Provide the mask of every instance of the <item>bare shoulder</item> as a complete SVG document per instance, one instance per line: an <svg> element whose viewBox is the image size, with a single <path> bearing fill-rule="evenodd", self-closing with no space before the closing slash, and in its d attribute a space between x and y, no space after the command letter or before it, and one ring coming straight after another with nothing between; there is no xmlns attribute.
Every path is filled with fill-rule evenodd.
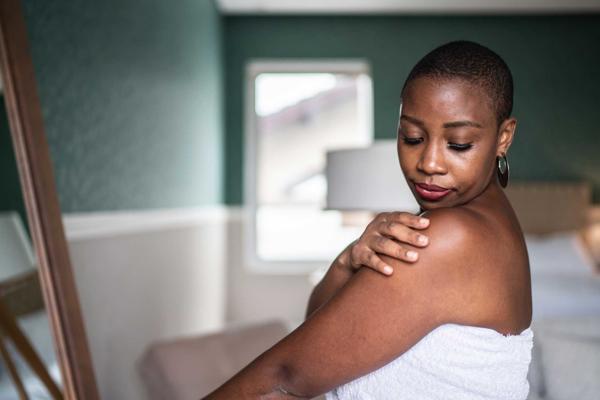
<svg viewBox="0 0 600 400"><path fill-rule="evenodd" d="M460 207L435 209L423 213L430 221L430 225L424 232L431 240L430 251L447 257L451 257L458 262L462 269L474 268L481 269L481 265L489 265L490 257L495 253L494 248L499 244L500 235L488 218L480 213L467 208Z"/></svg>
<svg viewBox="0 0 600 400"><path fill-rule="evenodd" d="M433 244L432 248L438 251L442 251L447 248L455 255L460 255L457 253L471 253L480 249L483 241L491 238L492 231L490 226L480 214L469 209L461 207L454 207L452 208L443 208L426 211L423 215L429 219L431 223L425 232L429 236L435 237L437 239Z"/></svg>
<svg viewBox="0 0 600 400"><path fill-rule="evenodd" d="M419 253L419 261L410 268L423 269L422 273L435 283L437 290L444 294L444 301L438 308L441 323L454 323L486 327L507 332L521 331L520 327L528 326L527 317L522 311L522 304L528 303L519 293L526 293L526 286L521 288L514 283L527 284L523 270L515 267L515 260L519 255L506 251L507 242L511 241L507 235L499 232L493 220L471 209L459 207L429 210L423 215L430 219L430 225L424 232L430 239L430 244L425 248L414 249ZM402 268L397 261L386 257L384 261L394 263L395 271Z"/></svg>

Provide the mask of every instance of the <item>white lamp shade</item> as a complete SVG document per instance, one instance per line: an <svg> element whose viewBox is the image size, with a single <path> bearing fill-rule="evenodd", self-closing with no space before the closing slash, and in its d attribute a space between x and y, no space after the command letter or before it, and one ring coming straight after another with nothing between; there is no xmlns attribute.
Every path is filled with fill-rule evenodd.
<svg viewBox="0 0 600 400"><path fill-rule="evenodd" d="M381 212L386 211L405 211L415 213L419 212L419 206L408 186L399 164L395 140L378 140L373 143L371 147L365 148L336 150L327 152L326 157L326 168L327 194L326 209Z"/></svg>

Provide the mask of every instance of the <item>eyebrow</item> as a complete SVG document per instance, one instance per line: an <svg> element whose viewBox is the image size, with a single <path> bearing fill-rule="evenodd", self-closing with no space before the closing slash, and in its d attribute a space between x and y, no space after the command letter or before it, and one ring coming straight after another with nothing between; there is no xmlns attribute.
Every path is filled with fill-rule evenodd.
<svg viewBox="0 0 600 400"><path fill-rule="evenodd" d="M483 128L482 125L476 122L468 120L461 120L457 121L448 122L443 124L443 128L452 128L463 127L467 126L470 127ZM401 119L412 123L424 129L426 128L424 122L416 118L406 115L401 115Z"/></svg>

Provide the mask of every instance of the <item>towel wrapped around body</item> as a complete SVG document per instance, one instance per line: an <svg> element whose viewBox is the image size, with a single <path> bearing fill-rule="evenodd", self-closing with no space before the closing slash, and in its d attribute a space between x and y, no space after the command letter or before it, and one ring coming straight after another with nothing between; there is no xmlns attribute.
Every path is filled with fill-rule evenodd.
<svg viewBox="0 0 600 400"><path fill-rule="evenodd" d="M530 326L518 335L503 335L495 330L488 328L455 324L444 324L433 330L402 355L380 368L326 393L326 400L417 400L451 400L455 399L468 400L525 400L529 392L529 384L527 377L533 344L533 332Z"/></svg>

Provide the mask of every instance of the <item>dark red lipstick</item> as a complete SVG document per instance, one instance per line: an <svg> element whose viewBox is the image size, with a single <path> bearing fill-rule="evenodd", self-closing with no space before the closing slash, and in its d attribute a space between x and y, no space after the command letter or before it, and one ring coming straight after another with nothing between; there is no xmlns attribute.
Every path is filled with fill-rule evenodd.
<svg viewBox="0 0 600 400"><path fill-rule="evenodd" d="M439 200L444 197L451 192L451 190L435 185L431 185L423 183L415 183L415 188L420 197L426 200L431 201L435 201Z"/></svg>

